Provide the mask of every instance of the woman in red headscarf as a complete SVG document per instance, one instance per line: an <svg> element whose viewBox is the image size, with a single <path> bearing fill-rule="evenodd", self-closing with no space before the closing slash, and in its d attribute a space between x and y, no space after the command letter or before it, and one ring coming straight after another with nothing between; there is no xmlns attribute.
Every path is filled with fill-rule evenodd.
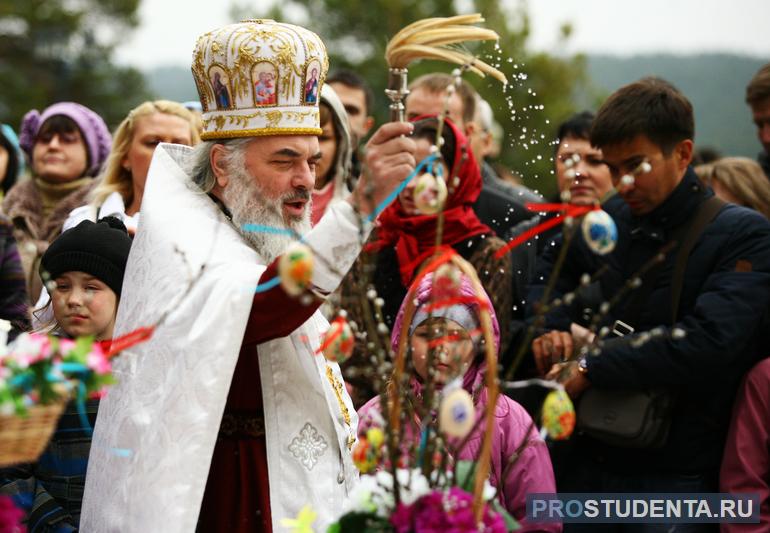
<svg viewBox="0 0 770 533"><path fill-rule="evenodd" d="M512 304L512 272L510 254L495 259L495 252L506 244L492 230L478 219L472 207L481 192L482 182L479 168L466 137L450 120L446 119L442 129L443 143L440 150L442 171L449 192L443 211L443 226L440 245L450 246L474 266L486 291L490 295L501 326L501 353L507 346ZM420 266L436 252L436 242L438 215L424 215L417 209L414 197L416 177L406 186L397 199L380 214L375 232L365 250L375 254L374 270L369 279L384 302L382 309L385 324L392 329L401 302ZM365 278L364 265L371 264L371 259L362 254L343 282L341 305L353 320L361 321L361 280ZM370 377L349 370L368 363L357 345L357 351L343 368L346 381L355 387L354 402L357 407L374 395ZM415 122L413 137L417 145L416 160L421 161L431 153L431 146L436 144L438 121L436 117L419 117Z"/></svg>

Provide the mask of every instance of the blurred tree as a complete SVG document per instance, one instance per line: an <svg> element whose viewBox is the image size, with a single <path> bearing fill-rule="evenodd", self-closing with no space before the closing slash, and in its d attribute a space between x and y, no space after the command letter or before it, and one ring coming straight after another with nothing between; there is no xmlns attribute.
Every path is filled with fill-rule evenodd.
<svg viewBox="0 0 770 533"><path fill-rule="evenodd" d="M504 72L510 81L505 90L497 81L468 74L466 78L490 104L505 133L499 161L523 177L525 184L547 195L557 190L551 175L555 126L574 111L575 94L588 91L585 58L581 56L554 55L533 52L526 47L529 34L529 20L526 0L507 1L499 0L465 0L463 12L480 12L486 19L485 25L500 34L499 49L487 44L471 47L480 57ZM233 0L230 13L233 20L257 17L268 17L300 24L318 33L326 42L331 58L331 69L346 67L355 70L367 80L375 90L377 105L375 112L379 122L387 120L387 102L383 90L387 82L387 67L384 60L384 51L389 38L406 25L422 18L455 15L457 2L453 0L329 0L283 1L273 6L270 11L257 13L243 0ZM410 66L410 79L431 71L451 71L454 66L433 61L426 61ZM572 32L570 24L564 24L559 30L559 51L563 49Z"/></svg>
<svg viewBox="0 0 770 533"><path fill-rule="evenodd" d="M113 49L138 22L137 12L140 0L0 0L0 77L3 87L0 97L0 121L8 123L17 128L24 113L33 108L42 109L54 102L64 100L77 101L97 111L110 126L115 126L133 106L149 97L142 75L137 69L113 65L111 61Z"/></svg>

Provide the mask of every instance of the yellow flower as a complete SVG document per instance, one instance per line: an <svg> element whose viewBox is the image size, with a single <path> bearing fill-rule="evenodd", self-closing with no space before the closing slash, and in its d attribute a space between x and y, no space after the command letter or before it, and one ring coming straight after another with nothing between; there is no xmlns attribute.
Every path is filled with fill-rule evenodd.
<svg viewBox="0 0 770 533"><path fill-rule="evenodd" d="M309 506L304 506L295 519L289 519L285 518L281 520L281 525L291 529L292 533L313 533L312 525L317 517L317 513Z"/></svg>

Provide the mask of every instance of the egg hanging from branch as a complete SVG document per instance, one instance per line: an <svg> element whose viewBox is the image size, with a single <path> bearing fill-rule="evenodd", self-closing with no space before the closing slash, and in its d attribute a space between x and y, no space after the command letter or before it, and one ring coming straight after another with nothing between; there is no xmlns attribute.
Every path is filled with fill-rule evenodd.
<svg viewBox="0 0 770 533"><path fill-rule="evenodd" d="M418 177L414 190L414 202L416 207L422 214L431 215L438 213L442 209L447 197L447 188L443 179L426 172Z"/></svg>
<svg viewBox="0 0 770 533"><path fill-rule="evenodd" d="M572 401L564 390L553 390L547 395L542 407L542 425L551 439L556 440L563 440L569 438L573 431L575 426L576 417L574 407Z"/></svg>
<svg viewBox="0 0 770 533"><path fill-rule="evenodd" d="M296 241L290 245L280 257L278 265L278 270L280 283L283 288L289 295L296 296L300 295L309 288L312 278L314 261L313 254L309 247Z"/></svg>
<svg viewBox="0 0 770 533"><path fill-rule="evenodd" d="M597 209L588 212L583 218L581 226L584 239L592 251L599 255L605 255L611 252L615 247L618 236L617 228L613 220L608 213L601 209Z"/></svg>
<svg viewBox="0 0 770 533"><path fill-rule="evenodd" d="M325 335L321 348L325 358L331 362L343 363L352 355L354 347L355 339L351 328L347 321L344 317L339 316L331 322L330 326Z"/></svg>
<svg viewBox="0 0 770 533"><path fill-rule="evenodd" d="M472 428L475 420L475 411L472 399L469 393L462 388L458 388L446 395L441 401L439 413L439 426L441 431L445 434L451 437L462 438L466 436Z"/></svg>

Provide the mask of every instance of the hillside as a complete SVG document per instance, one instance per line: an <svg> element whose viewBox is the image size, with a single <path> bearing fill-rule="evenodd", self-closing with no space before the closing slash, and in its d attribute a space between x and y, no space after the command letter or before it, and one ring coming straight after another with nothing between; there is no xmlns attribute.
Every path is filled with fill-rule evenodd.
<svg viewBox="0 0 770 533"><path fill-rule="evenodd" d="M197 100L198 96L193 79L190 67L166 66L164 67L159 67L144 73L146 82L157 98L162 98L182 102L190 100Z"/></svg>
<svg viewBox="0 0 770 533"><path fill-rule="evenodd" d="M665 78L679 87L692 101L696 116L696 143L700 146L713 146L724 154L754 157L759 149L749 111L744 102L745 84L765 61L754 57L718 54L691 56L661 55L643 55L623 58L609 55L588 55L588 73L597 94L605 96L622 85L647 75L655 75ZM145 73L150 88L159 97L181 101L197 99L197 95L189 67L161 67ZM586 96L577 106L581 107L596 98Z"/></svg>
<svg viewBox="0 0 770 533"><path fill-rule="evenodd" d="M647 75L659 76L673 83L689 98L694 107L696 120L696 145L716 147L723 155L739 155L755 157L760 148L748 108L744 101L745 86L756 71L767 61L752 57L721 54L709 54L696 56L648 55L623 58L608 56L588 56L588 73L594 85L606 95L625 84Z"/></svg>

